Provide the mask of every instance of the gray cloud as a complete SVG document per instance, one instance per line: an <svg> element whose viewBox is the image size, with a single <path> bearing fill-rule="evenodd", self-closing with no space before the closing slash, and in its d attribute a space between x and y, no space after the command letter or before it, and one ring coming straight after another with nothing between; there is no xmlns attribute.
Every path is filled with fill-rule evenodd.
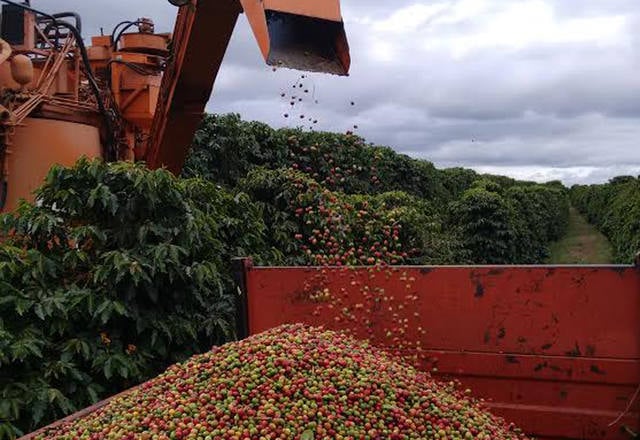
<svg viewBox="0 0 640 440"><path fill-rule="evenodd" d="M560 178L569 183L604 180L618 173L640 173L640 74L640 35L634 30L640 28L640 12L636 0L458 0L424 1L342 0L342 6L354 61L350 78L308 75L304 84L310 91L294 108L289 107L290 86L300 78L300 73L283 69L274 73L264 65L245 18L241 17L216 84L208 110L218 112L237 111L247 119L261 120L277 126L301 124L300 113L318 120L320 129L345 131L358 124L358 132L372 142L386 144L412 156L429 159L442 166L465 165L483 170L492 169L515 176L539 179ZM33 5L45 10L78 10L85 19L86 36L103 26L107 32L120 20L152 15L159 30L171 30L176 10L165 1L151 0L124 1L34 0ZM287 100L280 97L281 91L287 93Z"/></svg>

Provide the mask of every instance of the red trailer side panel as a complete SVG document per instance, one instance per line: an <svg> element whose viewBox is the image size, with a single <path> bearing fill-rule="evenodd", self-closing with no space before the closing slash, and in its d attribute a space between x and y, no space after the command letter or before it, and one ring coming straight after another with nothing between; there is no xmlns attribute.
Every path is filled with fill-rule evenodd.
<svg viewBox="0 0 640 440"><path fill-rule="evenodd" d="M631 401L640 383L640 279L636 268L624 266L438 267L352 268L254 268L248 265L246 275L248 331L254 334L284 323L302 322L337 329L349 329L358 337L371 339L377 346L405 355L420 367L440 376L455 377L481 397L490 399L495 412L515 422L529 433L541 437L584 439L623 439L623 426L638 431L640 418L638 401Z"/></svg>

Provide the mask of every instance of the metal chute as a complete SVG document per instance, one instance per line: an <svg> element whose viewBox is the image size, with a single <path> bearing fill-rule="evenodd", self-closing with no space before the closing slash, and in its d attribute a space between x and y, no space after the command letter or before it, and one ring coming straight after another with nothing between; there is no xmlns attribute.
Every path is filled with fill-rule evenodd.
<svg viewBox="0 0 640 440"><path fill-rule="evenodd" d="M340 11L339 0L240 0L266 62L270 65L308 71L330 73L340 75L348 75L350 64L349 48Z"/></svg>

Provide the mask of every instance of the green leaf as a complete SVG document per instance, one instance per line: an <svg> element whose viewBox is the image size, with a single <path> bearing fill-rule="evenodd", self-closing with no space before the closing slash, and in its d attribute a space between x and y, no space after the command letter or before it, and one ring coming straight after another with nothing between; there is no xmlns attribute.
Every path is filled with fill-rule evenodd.
<svg viewBox="0 0 640 440"><path fill-rule="evenodd" d="M110 379L112 376L112 362L111 358L108 358L104 364L103 367L103 372L106 379Z"/></svg>
<svg viewBox="0 0 640 440"><path fill-rule="evenodd" d="M86 389L90 399L90 401L92 404L96 403L100 400L98 392L95 388L93 384L89 385Z"/></svg>
<svg viewBox="0 0 640 440"><path fill-rule="evenodd" d="M34 312L41 320L45 320L45 313L43 307L44 306L40 303L34 305Z"/></svg>

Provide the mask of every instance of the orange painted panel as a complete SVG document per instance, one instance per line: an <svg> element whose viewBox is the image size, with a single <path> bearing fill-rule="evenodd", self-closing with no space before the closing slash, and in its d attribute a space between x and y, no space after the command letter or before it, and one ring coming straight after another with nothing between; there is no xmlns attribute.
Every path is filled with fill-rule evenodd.
<svg viewBox="0 0 640 440"><path fill-rule="evenodd" d="M342 20L339 0L326 0L322 1L314 0L264 0L264 9L277 11L334 21L341 22Z"/></svg>
<svg viewBox="0 0 640 440"><path fill-rule="evenodd" d="M31 201L33 191L41 185L50 169L55 164L66 166L71 166L83 155L90 158L101 157L101 146L98 128L92 126L76 123L47 119L27 118L21 126L17 127L8 150L7 159L8 165L7 198L4 212L10 211L17 207L19 199L24 198Z"/></svg>

